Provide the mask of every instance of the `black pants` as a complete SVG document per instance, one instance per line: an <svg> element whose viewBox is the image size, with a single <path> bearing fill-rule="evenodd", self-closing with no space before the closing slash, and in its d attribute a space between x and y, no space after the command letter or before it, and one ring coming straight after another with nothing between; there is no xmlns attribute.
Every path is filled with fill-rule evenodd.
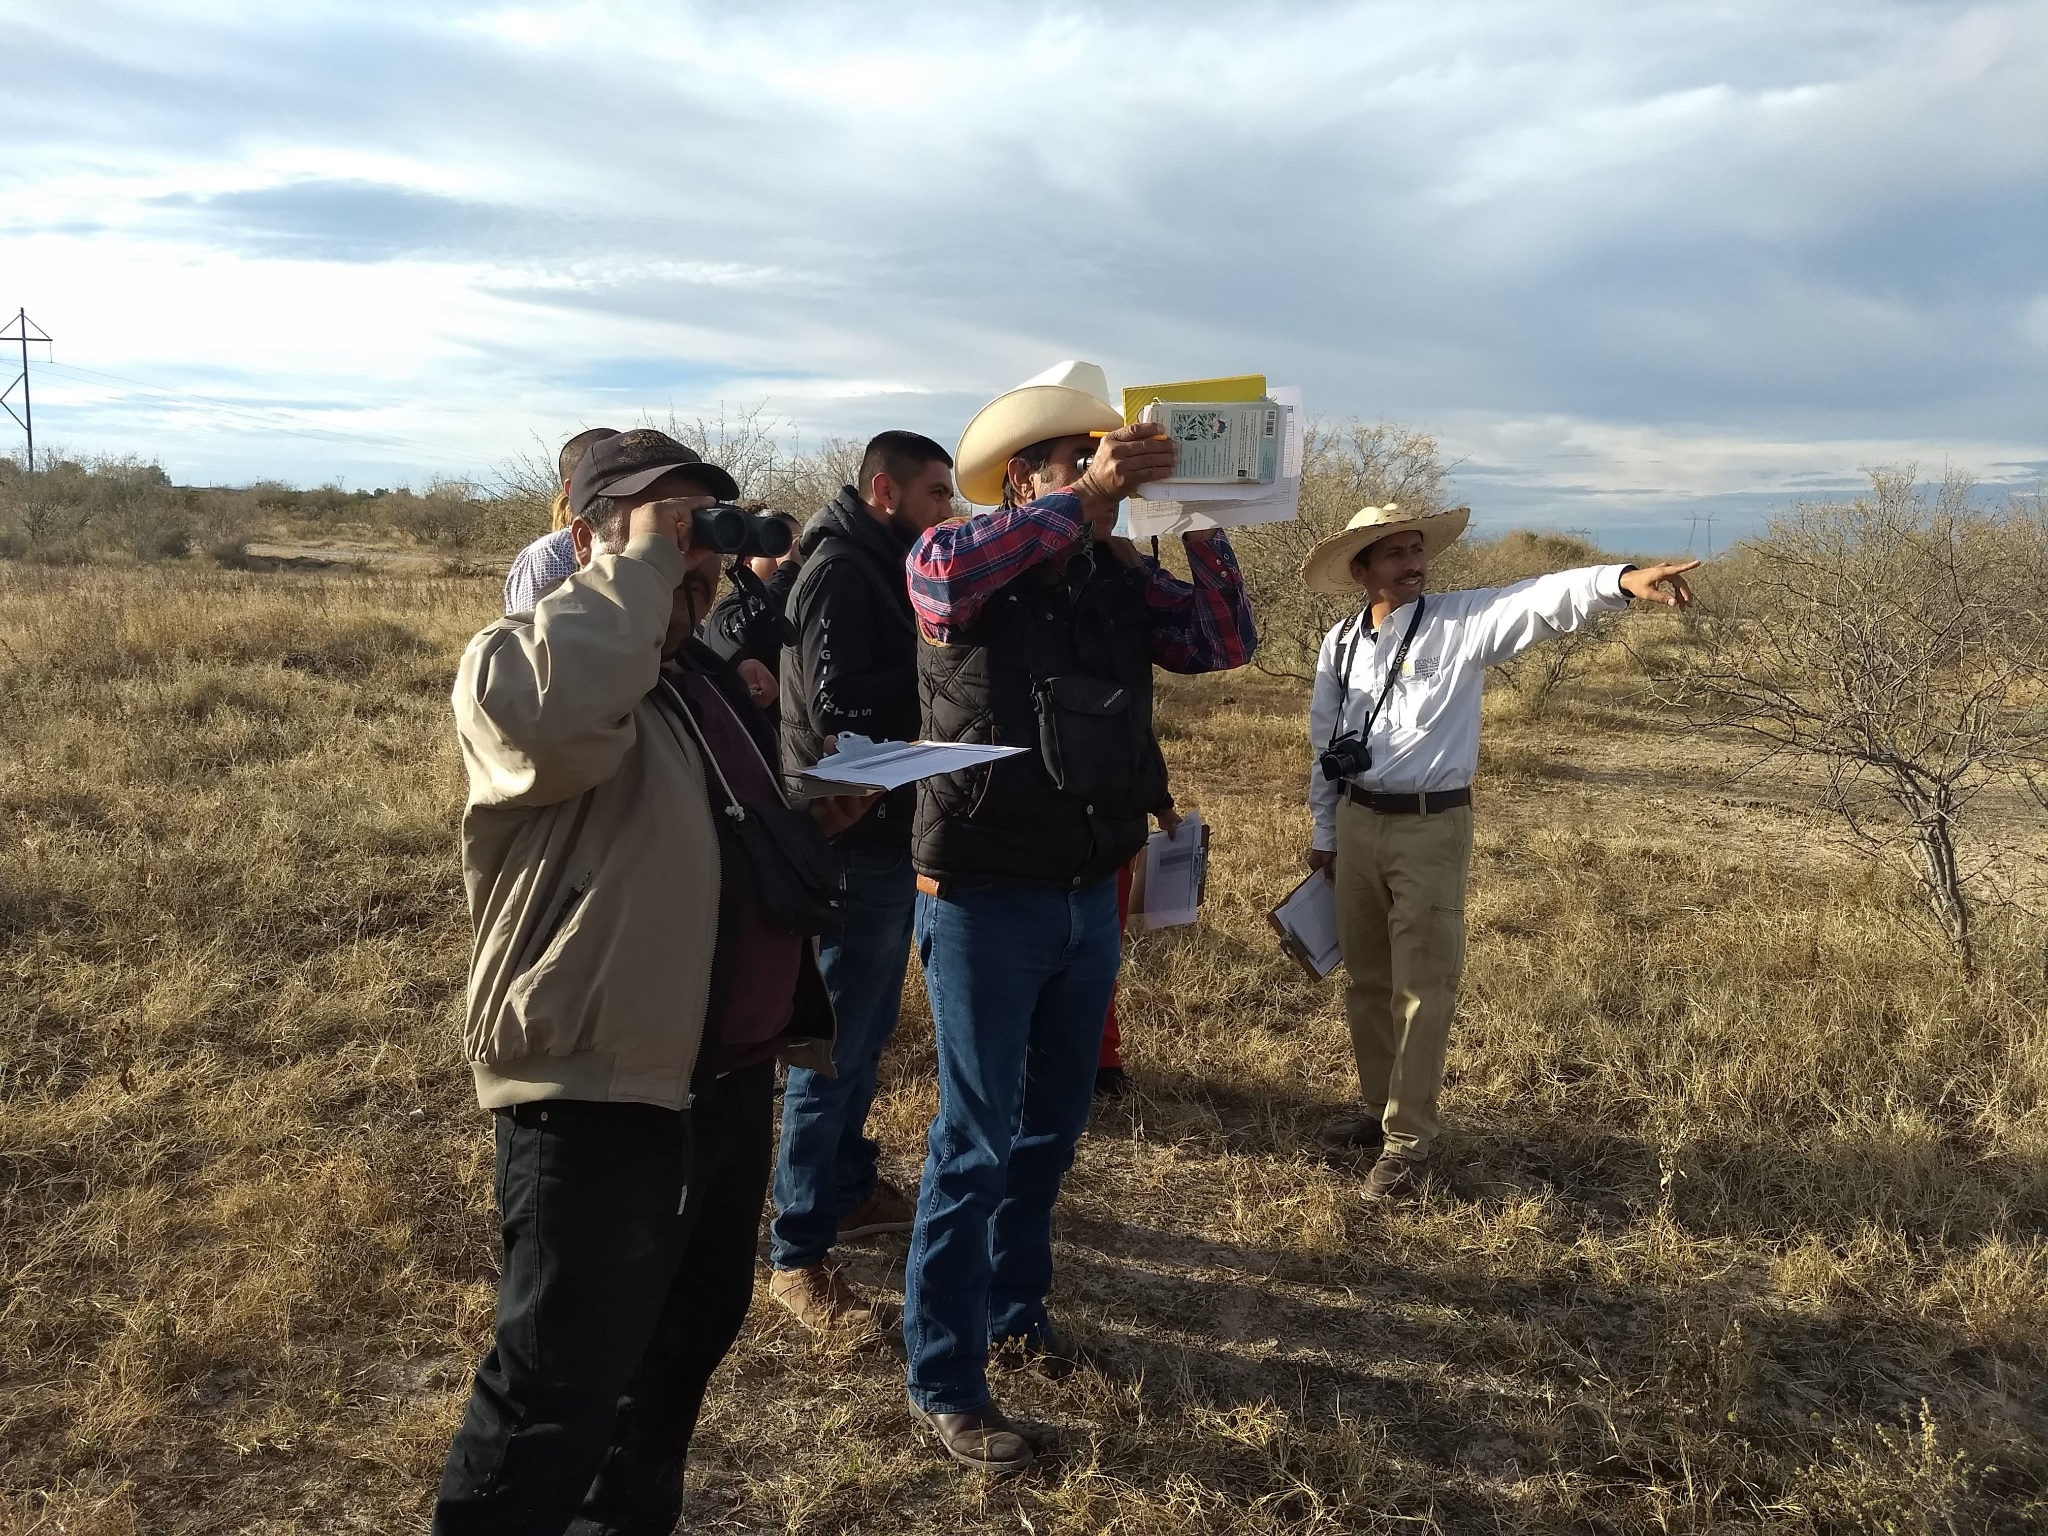
<svg viewBox="0 0 2048 1536"><path fill-rule="evenodd" d="M772 1063L714 1079L682 1114L647 1105L551 1100L498 1112L496 1169L503 1252L494 1344L481 1366L444 1470L432 1527L445 1536L669 1535L680 1513L684 1460L708 1380L738 1334L751 1298L756 1241L771 1160Z"/></svg>

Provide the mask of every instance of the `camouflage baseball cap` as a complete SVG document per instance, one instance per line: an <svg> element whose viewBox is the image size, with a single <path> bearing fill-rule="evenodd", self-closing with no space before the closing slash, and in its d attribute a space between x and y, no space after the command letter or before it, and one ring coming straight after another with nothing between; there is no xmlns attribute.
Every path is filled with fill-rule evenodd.
<svg viewBox="0 0 2048 1536"><path fill-rule="evenodd" d="M624 497L635 495L671 471L686 470L712 495L727 502L738 497L738 486L723 468L706 463L698 453L658 430L643 428L608 436L591 445L572 475L570 494L571 512L583 518L598 496Z"/></svg>

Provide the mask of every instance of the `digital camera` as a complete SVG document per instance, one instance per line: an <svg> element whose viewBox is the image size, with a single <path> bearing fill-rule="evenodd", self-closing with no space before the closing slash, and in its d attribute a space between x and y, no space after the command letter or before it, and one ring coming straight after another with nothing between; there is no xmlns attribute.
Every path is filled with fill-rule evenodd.
<svg viewBox="0 0 2048 1536"><path fill-rule="evenodd" d="M1371 768L1371 757L1367 742L1355 731L1334 739L1318 757L1319 768L1325 780L1334 782L1361 775Z"/></svg>
<svg viewBox="0 0 2048 1536"><path fill-rule="evenodd" d="M720 504L692 511L690 518L690 543L692 548L707 549L738 559L758 557L779 558L791 548L792 536L787 524L778 518L756 516L730 504Z"/></svg>

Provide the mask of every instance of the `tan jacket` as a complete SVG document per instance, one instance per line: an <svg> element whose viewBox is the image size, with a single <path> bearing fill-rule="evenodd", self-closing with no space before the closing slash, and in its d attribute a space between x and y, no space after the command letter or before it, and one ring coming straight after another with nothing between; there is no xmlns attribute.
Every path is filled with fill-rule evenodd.
<svg viewBox="0 0 2048 1536"><path fill-rule="evenodd" d="M488 1108L554 1097L686 1106L706 1015L719 918L720 851L700 747L659 695L661 648L684 565L674 545L651 535L593 560L523 615L499 619L471 640L460 663L452 699L470 791L461 826L464 877L474 932L464 1044L481 1104ZM822 1064L829 1071L829 1003L807 950L792 1034L823 1037ZM795 1059L820 1066L816 1038Z"/></svg>

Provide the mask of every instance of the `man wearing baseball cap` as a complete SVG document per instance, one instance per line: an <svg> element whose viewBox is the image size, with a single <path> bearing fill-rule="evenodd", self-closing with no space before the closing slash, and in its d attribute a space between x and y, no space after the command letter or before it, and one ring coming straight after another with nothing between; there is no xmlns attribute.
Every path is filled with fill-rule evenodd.
<svg viewBox="0 0 2048 1536"><path fill-rule="evenodd" d="M600 439L573 472L570 494L577 570L532 606L488 625L465 649L452 698L468 783L461 851L474 937L463 1044L480 1106L493 1111L502 1256L494 1335L444 1467L432 1528L443 1535L558 1536L570 1530L671 1531L679 1514L686 1451L709 1378L737 1335L752 1295L755 1245L769 1171L776 1058L822 1067L831 1061L832 1012L803 918L773 914L737 828L748 815L785 816L772 736L735 676L691 634L712 605L719 555L690 541L691 513L734 491L728 474L657 431L635 431ZM810 803L827 835L851 824L873 801L865 796Z"/></svg>
<svg viewBox="0 0 2048 1536"><path fill-rule="evenodd" d="M1166 803L1166 770L1152 723L1152 667L1193 674L1236 667L1249 659L1257 637L1240 573L1223 536L1187 534L1188 582L1110 536L1120 502L1140 485L1171 476L1177 451L1156 425L1124 426L1099 366L1069 361L990 402L964 430L956 460L961 494L1001 509L926 530L909 552L910 595L923 637L917 664L926 737L1028 748L991 766L920 781L911 838L919 895L914 927L935 1023L940 1091L907 1259L905 1336L911 1406L952 1458L985 1471L1026 1467L1035 1453L992 1401L986 1370L991 1347L1009 1347L1058 1371L1071 1354L1055 1334L1044 1306L1052 1281L1051 1211L1090 1111L1103 1023L1120 960L1115 874L1147 840L1147 816Z"/></svg>
<svg viewBox="0 0 2048 1536"><path fill-rule="evenodd" d="M1478 759L1481 697L1487 668L1636 598L1686 607L1692 599L1684 576L1698 561L1643 568L1617 564L1556 573L1499 589L1425 595L1428 561L1464 533L1469 510L1415 511L1390 504L1360 510L1343 531L1316 544L1303 566L1304 582L1315 593L1362 596L1362 611L1331 629L1320 648L1311 705L1313 835L1306 862L1334 879L1341 949L1348 977L1345 1001L1360 1083L1361 1107L1325 1128L1321 1141L1330 1152L1377 1154L1364 1188L1371 1199L1412 1199L1424 1186L1430 1149L1439 1132L1438 1100L1465 949L1465 895L1472 843L1471 783Z"/></svg>

